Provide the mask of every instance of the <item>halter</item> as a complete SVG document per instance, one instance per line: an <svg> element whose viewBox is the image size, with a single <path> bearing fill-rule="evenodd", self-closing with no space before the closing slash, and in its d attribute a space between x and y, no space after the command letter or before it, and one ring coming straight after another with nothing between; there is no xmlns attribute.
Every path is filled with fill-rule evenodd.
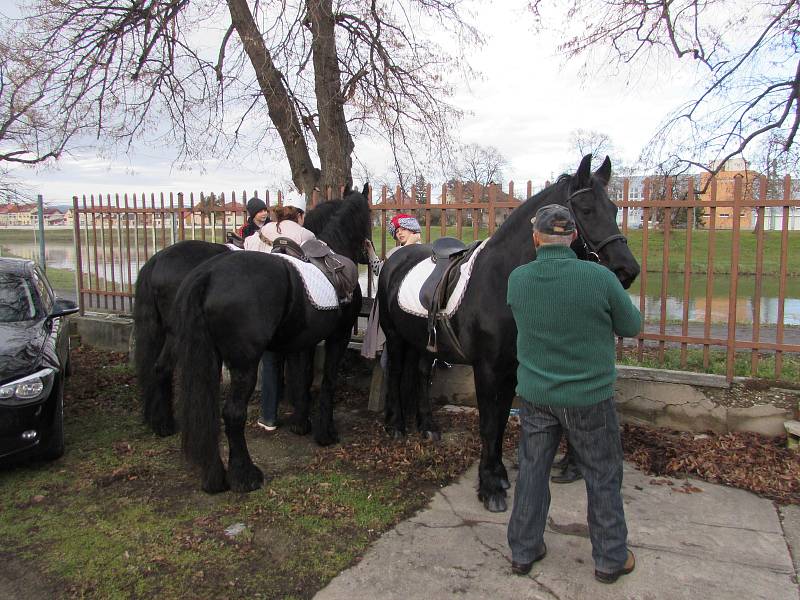
<svg viewBox="0 0 800 600"><path fill-rule="evenodd" d="M581 225L578 229L578 236L585 249L587 256L597 263L602 263L599 253L604 247L612 242L620 240L627 245L627 239L622 233L613 234L600 242L595 244L585 236L582 232L583 227ZM570 194L567 199L567 207L570 211L575 219L576 225L580 225L576 212L573 210L571 200L578 195L586 192L593 191L591 187L584 187Z"/></svg>

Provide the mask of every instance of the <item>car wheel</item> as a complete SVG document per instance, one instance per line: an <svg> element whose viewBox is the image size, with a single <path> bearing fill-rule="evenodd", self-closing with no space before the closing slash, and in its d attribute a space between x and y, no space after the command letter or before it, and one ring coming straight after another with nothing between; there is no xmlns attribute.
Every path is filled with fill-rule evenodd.
<svg viewBox="0 0 800 600"><path fill-rule="evenodd" d="M59 384L57 395L54 420L49 439L42 451L41 455L44 460L54 460L60 458L64 453L65 448L64 439L64 425L63 402L64 384L62 379Z"/></svg>

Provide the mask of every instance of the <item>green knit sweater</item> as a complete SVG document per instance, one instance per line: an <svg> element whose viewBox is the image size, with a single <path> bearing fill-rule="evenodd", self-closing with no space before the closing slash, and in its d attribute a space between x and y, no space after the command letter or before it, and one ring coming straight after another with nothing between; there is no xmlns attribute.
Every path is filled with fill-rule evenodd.
<svg viewBox="0 0 800 600"><path fill-rule="evenodd" d="M579 260L571 249L556 245L545 245L538 248L536 260L515 269L509 277L507 299L517 325L518 395L534 404L560 406L587 406L612 397L616 377L615 360L615 335L629 337L637 334L641 326L641 315L611 271L597 264Z"/></svg>

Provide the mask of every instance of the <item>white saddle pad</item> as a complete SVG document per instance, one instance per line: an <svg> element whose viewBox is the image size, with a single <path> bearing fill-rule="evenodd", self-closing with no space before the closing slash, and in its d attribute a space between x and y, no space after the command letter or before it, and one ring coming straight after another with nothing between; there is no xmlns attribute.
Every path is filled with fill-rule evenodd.
<svg viewBox="0 0 800 600"><path fill-rule="evenodd" d="M427 317L429 311L420 303L419 295L422 285L434 269L435 265L432 259L428 258L415 265L406 275L401 283L398 295L398 302L403 311L416 316ZM454 290L447 303L444 313L447 317L451 317L459 307L467 287L474 262L476 258L488 242L488 237L478 247L470 257L468 261L460 266L460 276Z"/></svg>
<svg viewBox="0 0 800 600"><path fill-rule="evenodd" d="M316 309L323 310L333 310L338 309L339 305L337 295L334 287L320 269L311 264L285 254L276 254L271 255L287 260L295 269L302 279L308 299Z"/></svg>

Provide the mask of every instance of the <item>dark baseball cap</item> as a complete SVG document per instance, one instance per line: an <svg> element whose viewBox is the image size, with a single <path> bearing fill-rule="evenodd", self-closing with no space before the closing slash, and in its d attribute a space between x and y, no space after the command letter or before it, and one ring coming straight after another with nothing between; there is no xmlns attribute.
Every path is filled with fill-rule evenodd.
<svg viewBox="0 0 800 600"><path fill-rule="evenodd" d="M568 235L572 233L576 230L575 222L570 211L567 207L557 204L550 204L539 208L535 215L531 220L534 230L549 235Z"/></svg>

